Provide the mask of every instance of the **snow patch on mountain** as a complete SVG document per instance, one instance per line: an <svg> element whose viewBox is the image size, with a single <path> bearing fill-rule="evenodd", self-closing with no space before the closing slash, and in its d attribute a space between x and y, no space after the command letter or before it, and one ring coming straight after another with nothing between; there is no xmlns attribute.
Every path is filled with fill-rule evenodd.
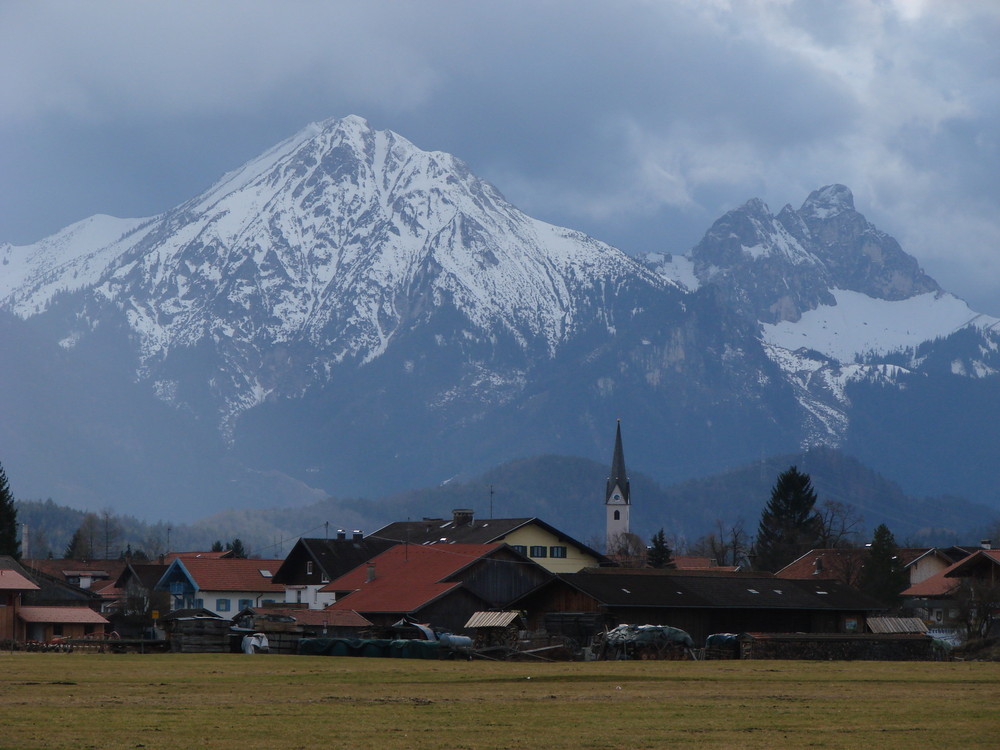
<svg viewBox="0 0 1000 750"><path fill-rule="evenodd" d="M651 252L636 256L640 261L664 279L670 282L682 290L690 292L696 291L700 287L701 283L694 271L694 263L690 257L683 255L667 253Z"/></svg>
<svg viewBox="0 0 1000 750"><path fill-rule="evenodd" d="M769 344L793 351L805 346L842 363L856 362L866 355L880 355L912 348L926 341L947 336L964 327L971 326L1000 331L1000 319L973 312L963 300L946 293L928 293L897 301L876 299L862 293L840 289L832 289L837 305L823 305L804 313L798 322L784 321L774 324L763 324L763 338Z"/></svg>
<svg viewBox="0 0 1000 750"><path fill-rule="evenodd" d="M25 318L43 311L56 294L93 286L114 259L142 238L151 226L152 219L123 219L105 215L95 215L71 225L51 236L29 245L17 246L8 244L0 245L0 305Z"/></svg>

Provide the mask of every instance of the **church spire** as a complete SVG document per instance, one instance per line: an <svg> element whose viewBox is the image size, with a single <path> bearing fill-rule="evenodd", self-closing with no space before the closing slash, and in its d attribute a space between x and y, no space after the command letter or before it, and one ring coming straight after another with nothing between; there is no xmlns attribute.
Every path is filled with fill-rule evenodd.
<svg viewBox="0 0 1000 750"><path fill-rule="evenodd" d="M630 485L625 466L620 420L617 426L615 444L610 473L607 481L605 501L606 509L606 523L607 549L611 550L620 546L624 537L630 533Z"/></svg>
<svg viewBox="0 0 1000 750"><path fill-rule="evenodd" d="M615 444L610 473L606 487L606 503L612 502L616 487L621 495L613 501L619 503L630 504L630 493L629 482L626 470L622 442L620 418L617 425Z"/></svg>

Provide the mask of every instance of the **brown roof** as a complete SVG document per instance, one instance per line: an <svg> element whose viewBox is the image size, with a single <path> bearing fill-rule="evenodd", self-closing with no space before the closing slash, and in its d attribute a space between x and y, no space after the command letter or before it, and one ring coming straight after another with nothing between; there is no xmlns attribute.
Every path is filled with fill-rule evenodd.
<svg viewBox="0 0 1000 750"><path fill-rule="evenodd" d="M333 610L353 610L359 612L413 612L463 584L445 580L466 567L501 548L503 544L439 544L435 545L397 545L327 585L322 591L351 592L327 608ZM368 568L373 563L375 568L375 580L368 582Z"/></svg>
<svg viewBox="0 0 1000 750"><path fill-rule="evenodd" d="M948 573L957 567L963 561L960 561L918 583L913 585L901 592L902 597L945 597L960 585L958 579L946 577Z"/></svg>
<svg viewBox="0 0 1000 750"><path fill-rule="evenodd" d="M871 552L867 547L858 548L822 548L812 549L782 569L776 572L774 576L785 579L836 579L854 585ZM934 550L926 548L899 548L898 553L903 567L909 566L913 561ZM821 561L817 569L817 560Z"/></svg>
<svg viewBox="0 0 1000 750"><path fill-rule="evenodd" d="M26 591L39 590L37 585L17 571L9 569L0 569L0 590Z"/></svg>
<svg viewBox="0 0 1000 750"><path fill-rule="evenodd" d="M30 606L25 606L18 609L18 615L24 622L43 623L59 623L108 624L108 620L98 613L87 607Z"/></svg>
<svg viewBox="0 0 1000 750"><path fill-rule="evenodd" d="M281 585L273 583L272 577L283 561L279 559L248 559L211 557L209 558L183 558L176 564L183 565L202 591L250 591L268 593L283 593L284 589ZM268 572L266 576L262 571Z"/></svg>
<svg viewBox="0 0 1000 750"><path fill-rule="evenodd" d="M71 576L87 576L99 579L109 579L113 581L119 576L126 566L126 562L115 560L100 560L84 561L73 559L39 559L24 560L24 565L33 569L64 580Z"/></svg>
<svg viewBox="0 0 1000 750"><path fill-rule="evenodd" d="M253 610L257 618L265 618L269 615L291 616L297 623L302 625L320 627L324 626L335 627L365 627L372 626L371 622L356 612L344 610L316 610L293 608L266 607L268 608L254 608Z"/></svg>
<svg viewBox="0 0 1000 750"><path fill-rule="evenodd" d="M175 552L169 553L164 556L164 562L169 563L178 558L185 559L193 558L206 559L218 559L231 558L233 554L232 550L226 551L203 551Z"/></svg>

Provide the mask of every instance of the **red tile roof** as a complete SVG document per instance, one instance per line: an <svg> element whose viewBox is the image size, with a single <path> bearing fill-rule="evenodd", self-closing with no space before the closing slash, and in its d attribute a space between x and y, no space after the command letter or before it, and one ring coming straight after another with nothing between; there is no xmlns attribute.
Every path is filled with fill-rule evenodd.
<svg viewBox="0 0 1000 750"><path fill-rule="evenodd" d="M164 562L169 563L178 558L185 559L193 558L204 559L221 559L231 557L233 551L203 551L177 552L169 553L164 556Z"/></svg>
<svg viewBox="0 0 1000 750"><path fill-rule="evenodd" d="M183 558L177 563L183 565L202 591L227 591L244 592L284 593L283 586L273 583L271 577L284 561L277 559L247 559L207 557L205 558ZM262 574L262 570L267 571L269 575Z"/></svg>
<svg viewBox="0 0 1000 750"><path fill-rule="evenodd" d="M904 597L937 597L946 596L959 586L960 580L953 578L946 578L945 573L952 569L947 568L912 586L904 590L900 595Z"/></svg>
<svg viewBox="0 0 1000 750"><path fill-rule="evenodd" d="M466 567L501 548L501 544L442 544L438 545L397 545L327 585L322 591L352 592L328 607L329 610L353 610L359 612L412 612L456 588L461 586L461 582L450 582L446 580ZM367 581L369 564L374 564L375 580Z"/></svg>
<svg viewBox="0 0 1000 750"><path fill-rule="evenodd" d="M8 569L0 569L0 590L17 591L24 591L39 590L39 587L30 580L16 571Z"/></svg>
<svg viewBox="0 0 1000 750"><path fill-rule="evenodd" d="M98 613L87 607L30 606L25 606L18 609L18 615L24 622L43 623L61 623L108 624L108 620Z"/></svg>
<svg viewBox="0 0 1000 750"><path fill-rule="evenodd" d="M682 570L710 568L717 567L715 559L710 557L694 556L674 555L673 560L675 564L675 569Z"/></svg>
<svg viewBox="0 0 1000 750"><path fill-rule="evenodd" d="M913 597L939 597L946 596L960 585L961 577L960 571L978 564L984 559L994 564L1000 565L1000 550L992 550L980 549L925 580L910 587L902 592L902 596Z"/></svg>
<svg viewBox="0 0 1000 750"><path fill-rule="evenodd" d="M870 552L869 548L821 548L813 549L775 573L775 577L787 579L837 579L853 585L857 580L861 570L868 559ZM934 548L899 548L899 556L904 568ZM817 557L822 560L821 568L817 571L816 563Z"/></svg>

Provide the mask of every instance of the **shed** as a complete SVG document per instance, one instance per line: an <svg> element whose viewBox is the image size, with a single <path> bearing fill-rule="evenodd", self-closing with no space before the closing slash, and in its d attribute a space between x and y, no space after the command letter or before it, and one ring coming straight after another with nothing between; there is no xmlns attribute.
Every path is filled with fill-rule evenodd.
<svg viewBox="0 0 1000 750"><path fill-rule="evenodd" d="M50 642L56 639L67 638L103 637L108 621L104 616L87 607L31 606L22 606L16 614L25 625L25 639L31 641Z"/></svg>

